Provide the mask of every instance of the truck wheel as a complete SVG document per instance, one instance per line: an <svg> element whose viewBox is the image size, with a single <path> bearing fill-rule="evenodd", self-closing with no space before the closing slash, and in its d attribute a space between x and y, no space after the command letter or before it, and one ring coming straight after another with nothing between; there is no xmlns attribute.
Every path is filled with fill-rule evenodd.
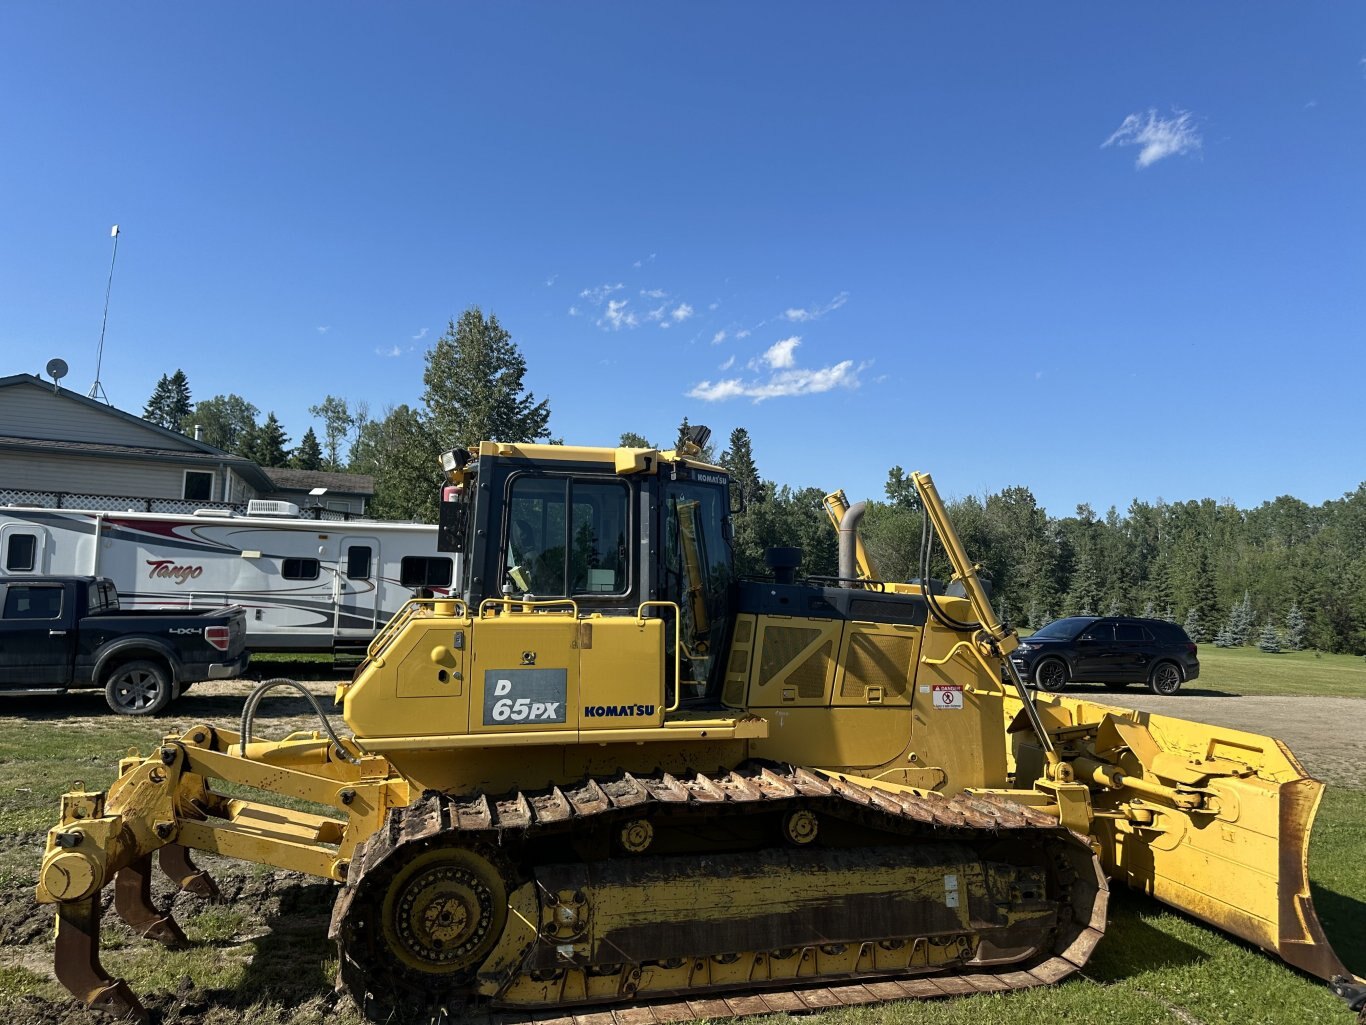
<svg viewBox="0 0 1366 1025"><path fill-rule="evenodd" d="M124 715L154 715L165 709L172 699L171 675L164 664L149 660L137 660L121 664L113 669L108 676L105 689L106 700L111 710Z"/></svg>
<svg viewBox="0 0 1366 1025"><path fill-rule="evenodd" d="M1034 681L1039 689L1050 692L1062 691L1066 686L1068 678L1068 671L1066 665L1060 658L1046 658L1038 663L1034 671Z"/></svg>

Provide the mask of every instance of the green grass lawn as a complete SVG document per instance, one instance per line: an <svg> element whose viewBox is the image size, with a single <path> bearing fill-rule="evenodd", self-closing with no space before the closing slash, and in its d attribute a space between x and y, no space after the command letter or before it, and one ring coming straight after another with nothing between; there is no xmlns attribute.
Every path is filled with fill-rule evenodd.
<svg viewBox="0 0 1366 1025"><path fill-rule="evenodd" d="M1325 986L1270 957L1134 892L1113 892L1108 934L1082 975L1049 989L947 1001L902 1003L825 1012L803 1019L819 1025L1035 1025L1042 1021L1104 1025L1350 1025L1353 1017ZM336 1025L358 1025L360 1018L347 1000L331 1008L329 996L336 959L325 935L332 888L308 880L272 880L269 870L252 865L237 870L271 892L279 907L265 921L245 914L240 906L189 906L179 915L195 944L186 951L167 951L116 928L106 930L106 966L143 994L174 992L187 974L196 981L202 1009L174 1019L204 1025L242 1021L272 1025L327 1021ZM131 746L146 753L167 724L108 715L64 720L0 715L0 898L31 891L43 834L55 817L57 796L77 779L93 790L113 781L118 758ZM1310 870L1316 908L1332 943L1351 970L1366 972L1366 790L1329 788L1311 842ZM1230 651L1202 645L1200 689L1237 694L1366 696L1366 662L1356 658L1305 653L1267 655L1250 648ZM7 946L0 920L0 1014L23 1023L38 997L53 1002L44 1021L64 1020L65 996L48 975L50 939ZM329 674L329 664L270 657L265 675Z"/></svg>
<svg viewBox="0 0 1366 1025"><path fill-rule="evenodd" d="M1211 690L1241 695L1366 697L1366 660L1359 656L1326 654L1308 651L1267 654L1253 647L1223 649L1207 644L1199 646L1200 676L1188 686L1192 692Z"/></svg>

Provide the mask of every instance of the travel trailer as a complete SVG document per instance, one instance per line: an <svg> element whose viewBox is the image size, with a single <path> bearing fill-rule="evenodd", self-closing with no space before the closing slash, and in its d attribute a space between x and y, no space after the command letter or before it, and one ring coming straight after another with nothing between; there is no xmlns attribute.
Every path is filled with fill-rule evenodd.
<svg viewBox="0 0 1366 1025"><path fill-rule="evenodd" d="M247 645L253 651L345 652L363 648L405 601L417 595L443 594L459 573L451 555L437 552L437 527L430 525L363 520L340 521L304 519L292 503L252 500L245 516L213 508L186 514L144 513L0 506L0 577L34 573L104 576L115 581L124 608L206 608L238 603L246 609Z"/></svg>

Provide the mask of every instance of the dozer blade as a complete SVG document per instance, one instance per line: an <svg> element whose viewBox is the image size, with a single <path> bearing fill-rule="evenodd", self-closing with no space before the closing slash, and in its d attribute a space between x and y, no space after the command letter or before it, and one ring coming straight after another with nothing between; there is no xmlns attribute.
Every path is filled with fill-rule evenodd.
<svg viewBox="0 0 1366 1025"><path fill-rule="evenodd" d="M1293 754L1279 740L1227 728L1058 697L1039 704L1058 739L1082 752L1073 762L1079 778L1093 785L1094 832L1101 844L1101 861L1110 877L1267 950L1308 973L1341 986L1361 985L1333 949L1314 910L1308 873L1309 840L1325 785L1308 775Z"/></svg>

